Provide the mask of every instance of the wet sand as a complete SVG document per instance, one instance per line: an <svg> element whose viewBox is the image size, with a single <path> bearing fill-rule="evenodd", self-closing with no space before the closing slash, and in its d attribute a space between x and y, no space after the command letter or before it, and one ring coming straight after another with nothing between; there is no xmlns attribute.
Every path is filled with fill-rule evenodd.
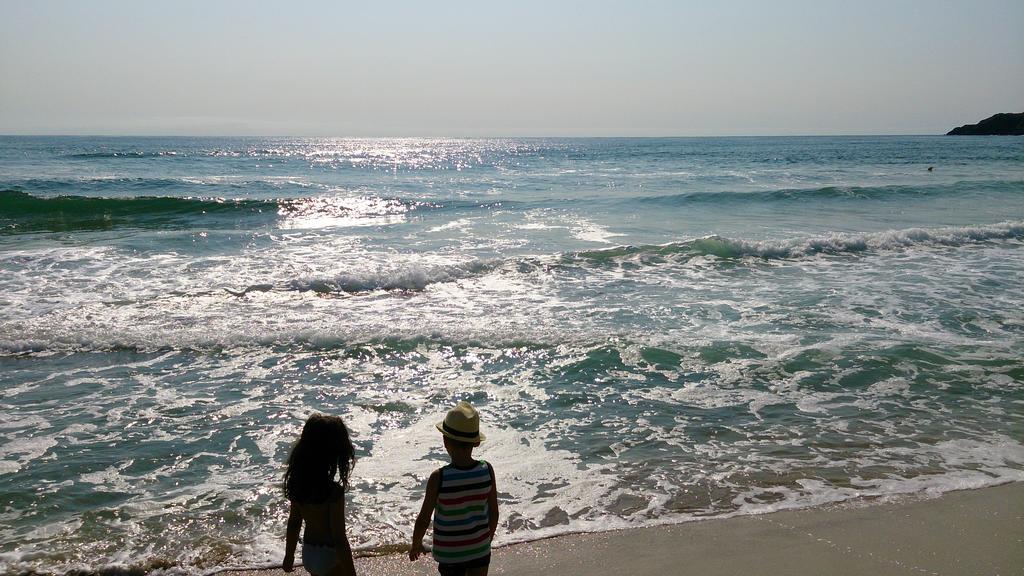
<svg viewBox="0 0 1024 576"><path fill-rule="evenodd" d="M827 507L592 534L570 535L495 549L490 574L629 575L637 576L674 574L715 575L878 575L929 574L997 575L1024 574L1024 481L985 489L953 492L934 499L916 499L895 503L861 502ZM357 559L357 572L362 575L415 575L436 574L436 565L427 558L411 564L403 554ZM281 570L235 571L224 576L282 576ZM305 570L297 569L295 575L306 576Z"/></svg>

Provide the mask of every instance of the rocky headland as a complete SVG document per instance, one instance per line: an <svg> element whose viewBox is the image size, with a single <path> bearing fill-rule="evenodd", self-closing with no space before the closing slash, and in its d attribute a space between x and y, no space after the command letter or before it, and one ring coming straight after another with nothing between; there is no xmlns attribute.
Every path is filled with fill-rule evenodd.
<svg viewBox="0 0 1024 576"><path fill-rule="evenodd" d="M955 128L947 133L947 135L1024 135L1024 113L998 113L975 124L968 124Z"/></svg>

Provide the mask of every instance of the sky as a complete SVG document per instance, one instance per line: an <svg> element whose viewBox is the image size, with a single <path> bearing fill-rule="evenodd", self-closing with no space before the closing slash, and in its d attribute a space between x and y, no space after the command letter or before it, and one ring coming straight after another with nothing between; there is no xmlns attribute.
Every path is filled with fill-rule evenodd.
<svg viewBox="0 0 1024 576"><path fill-rule="evenodd" d="M0 134L371 136L681 136L839 134L934 134L1002 112L1024 112L1024 1L731 1L713 2L663 1L357 1L105 1L0 0Z"/></svg>

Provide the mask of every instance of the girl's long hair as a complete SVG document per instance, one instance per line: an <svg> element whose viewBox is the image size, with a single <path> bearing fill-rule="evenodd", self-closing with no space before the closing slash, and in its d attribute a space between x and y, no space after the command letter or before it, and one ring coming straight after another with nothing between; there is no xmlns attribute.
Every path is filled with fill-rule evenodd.
<svg viewBox="0 0 1024 576"><path fill-rule="evenodd" d="M323 502L329 498L333 488L337 483L334 478L337 473L343 489L348 487L349 473L355 463L354 449L346 426L340 417L321 414L314 414L307 419L298 442L293 447L287 462L287 467L284 477L284 490L289 500L297 502Z"/></svg>

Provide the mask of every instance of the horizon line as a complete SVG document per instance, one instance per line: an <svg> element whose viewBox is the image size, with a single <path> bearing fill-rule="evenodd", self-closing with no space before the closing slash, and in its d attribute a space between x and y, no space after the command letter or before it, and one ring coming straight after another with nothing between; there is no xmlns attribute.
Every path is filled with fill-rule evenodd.
<svg viewBox="0 0 1024 576"><path fill-rule="evenodd" d="M374 136L364 135L295 135L251 134L207 134L113 133L0 133L0 137L53 137L76 138L222 138L329 139L460 139L468 140L481 139L647 139L720 138L770 138L847 137L908 137L947 136L947 133L817 133L795 134L714 134L692 135L464 135L378 135Z"/></svg>

